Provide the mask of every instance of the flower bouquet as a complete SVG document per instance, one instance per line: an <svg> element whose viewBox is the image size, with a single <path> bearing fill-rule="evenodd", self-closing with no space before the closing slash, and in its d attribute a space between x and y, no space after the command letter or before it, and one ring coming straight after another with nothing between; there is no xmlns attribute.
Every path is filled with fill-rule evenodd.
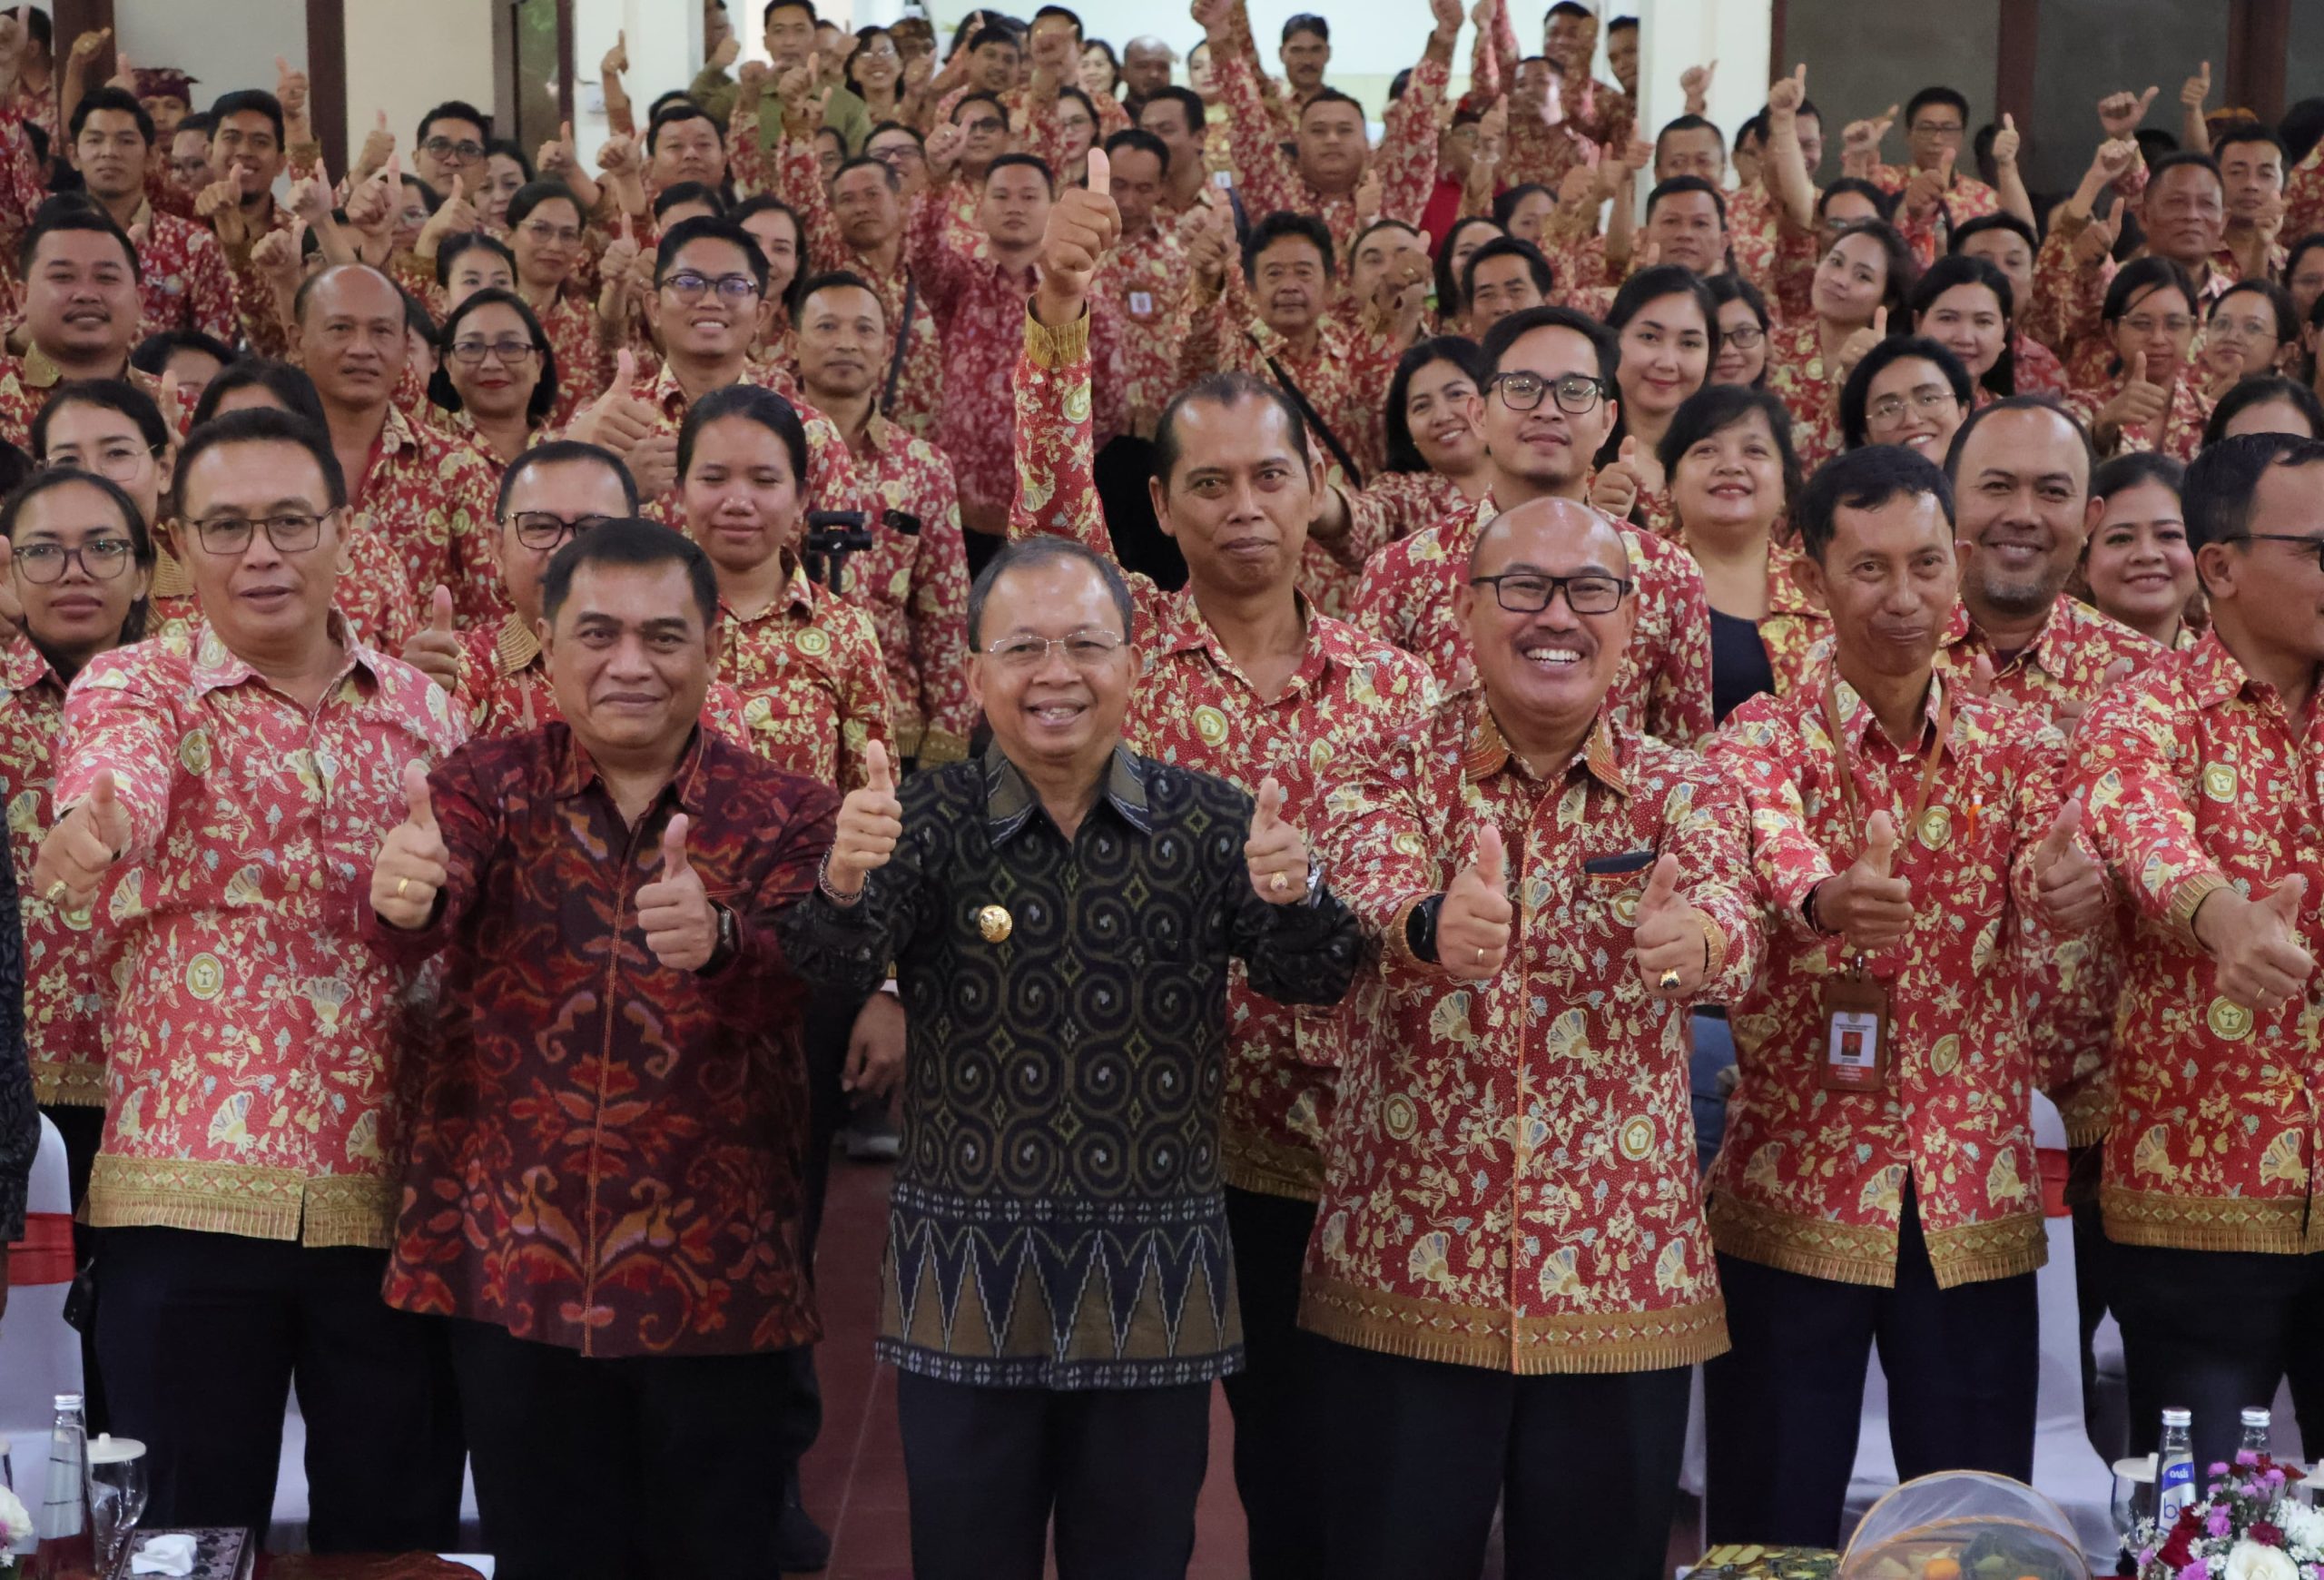
<svg viewBox="0 0 2324 1580"><path fill-rule="evenodd" d="M31 1516L25 1506L6 1485L0 1483L0 1580L14 1580L19 1569L12 1550L31 1536L34 1527Z"/></svg>
<svg viewBox="0 0 2324 1580"><path fill-rule="evenodd" d="M2290 1488L2297 1471L2265 1456L2247 1451L2239 1453L2233 1465L2215 1464L2209 1467L2212 1488L2209 1498L2188 1506L2168 1529L2151 1520L2142 1522L2129 1537L2140 1580L2324 1580L2324 1513L2299 1502Z"/></svg>

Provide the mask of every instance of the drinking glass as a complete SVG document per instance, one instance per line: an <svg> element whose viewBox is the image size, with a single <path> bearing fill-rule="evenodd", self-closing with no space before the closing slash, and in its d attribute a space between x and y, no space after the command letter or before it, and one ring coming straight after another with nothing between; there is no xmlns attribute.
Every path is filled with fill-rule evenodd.
<svg viewBox="0 0 2324 1580"><path fill-rule="evenodd" d="M90 1443L87 1465L89 1506L99 1574L105 1580L113 1580L126 1570L130 1549L146 1505L147 1490L144 1445L134 1440L101 1436Z"/></svg>

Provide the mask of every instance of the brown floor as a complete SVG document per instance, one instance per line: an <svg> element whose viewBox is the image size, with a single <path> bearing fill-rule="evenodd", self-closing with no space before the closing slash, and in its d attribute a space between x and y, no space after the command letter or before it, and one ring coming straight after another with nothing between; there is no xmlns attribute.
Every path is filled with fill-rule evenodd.
<svg viewBox="0 0 2324 1580"><path fill-rule="evenodd" d="M889 1169L835 1159L817 1269L826 1338L817 1358L826 1408L822 1434L802 1469L806 1506L833 1536L833 1554L826 1580L911 1580L905 1475L897 1424L894 1372L874 1361L871 1346L877 1316L877 1271L883 1236ZM1196 1548L1188 1580L1246 1580L1243 1517L1231 1480L1231 1427L1223 1396L1215 1394L1209 1474L1198 1506ZM1674 1524L1670 1551L1673 1565L1696 1555L1695 1509L1689 1499ZM1480 1580L1501 1580L1497 1551Z"/></svg>

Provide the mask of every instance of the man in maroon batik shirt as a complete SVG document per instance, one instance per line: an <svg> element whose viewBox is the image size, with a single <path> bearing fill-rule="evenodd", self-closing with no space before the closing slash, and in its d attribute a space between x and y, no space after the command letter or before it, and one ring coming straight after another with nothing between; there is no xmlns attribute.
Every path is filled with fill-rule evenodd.
<svg viewBox="0 0 2324 1580"><path fill-rule="evenodd" d="M782 1502L769 1496L764 1432L783 1409L795 1348L821 1336L802 1239L807 1087L798 1031L804 997L771 930L774 913L808 893L834 825L835 795L696 726L715 660L714 571L686 536L634 518L602 523L559 551L544 578L541 629L562 721L513 738L475 742L432 775L406 771L409 816L384 840L370 878L365 935L379 953L404 963L445 955L440 1038L413 1082L409 1155L385 1292L390 1306L445 1319L487 1540L513 1580L621 1573L624 1546L674 1580L775 1551Z"/></svg>

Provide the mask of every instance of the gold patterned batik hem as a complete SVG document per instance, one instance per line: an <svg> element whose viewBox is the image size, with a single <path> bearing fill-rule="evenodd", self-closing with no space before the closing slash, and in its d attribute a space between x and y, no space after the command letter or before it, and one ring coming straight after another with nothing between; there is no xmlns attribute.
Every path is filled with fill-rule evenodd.
<svg viewBox="0 0 2324 1580"><path fill-rule="evenodd" d="M1719 1192L1711 1197L1705 1213L1718 1252L1801 1276L1866 1287L1894 1288L1898 1237L1895 1224L1841 1224L1784 1212ZM2041 1215L2029 1211L1986 1222L1925 1232L1935 1282L1943 1289L2034 1271L2046 1261L2046 1238Z"/></svg>
<svg viewBox="0 0 2324 1580"><path fill-rule="evenodd" d="M295 1171L186 1160L127 1158L102 1153L94 1163L85 1212L87 1221L95 1228L162 1227L300 1243L310 1248L350 1247L389 1249L399 1190L394 1181L374 1175L304 1177Z"/></svg>
<svg viewBox="0 0 2324 1580"><path fill-rule="evenodd" d="M1232 1190L1312 1202L1319 1200L1323 1181L1323 1160L1317 1153L1231 1128L1223 1132L1222 1173L1225 1184Z"/></svg>
<svg viewBox="0 0 2324 1580"><path fill-rule="evenodd" d="M1580 1312L1538 1317L1398 1295L1333 1279L1309 1279L1303 1295L1298 1320L1304 1328L1341 1343L1419 1360L1476 1367L1519 1375L1625 1373L1689 1367L1726 1352L1728 1347L1723 1300L1717 1299L1666 1309Z"/></svg>
<svg viewBox="0 0 2324 1580"><path fill-rule="evenodd" d="M103 1108L106 1103L105 1068L102 1062L46 1062L35 1061L32 1066L33 1088L36 1103L46 1106Z"/></svg>
<svg viewBox="0 0 2324 1580"><path fill-rule="evenodd" d="M2301 1196L2262 1199L2196 1197L2180 1194L2136 1191L2108 1184L2101 1189L2100 1200L2107 1239L2122 1244L2194 1250L2302 1254L2324 1249L2324 1215L2312 1211L2310 1199Z"/></svg>

